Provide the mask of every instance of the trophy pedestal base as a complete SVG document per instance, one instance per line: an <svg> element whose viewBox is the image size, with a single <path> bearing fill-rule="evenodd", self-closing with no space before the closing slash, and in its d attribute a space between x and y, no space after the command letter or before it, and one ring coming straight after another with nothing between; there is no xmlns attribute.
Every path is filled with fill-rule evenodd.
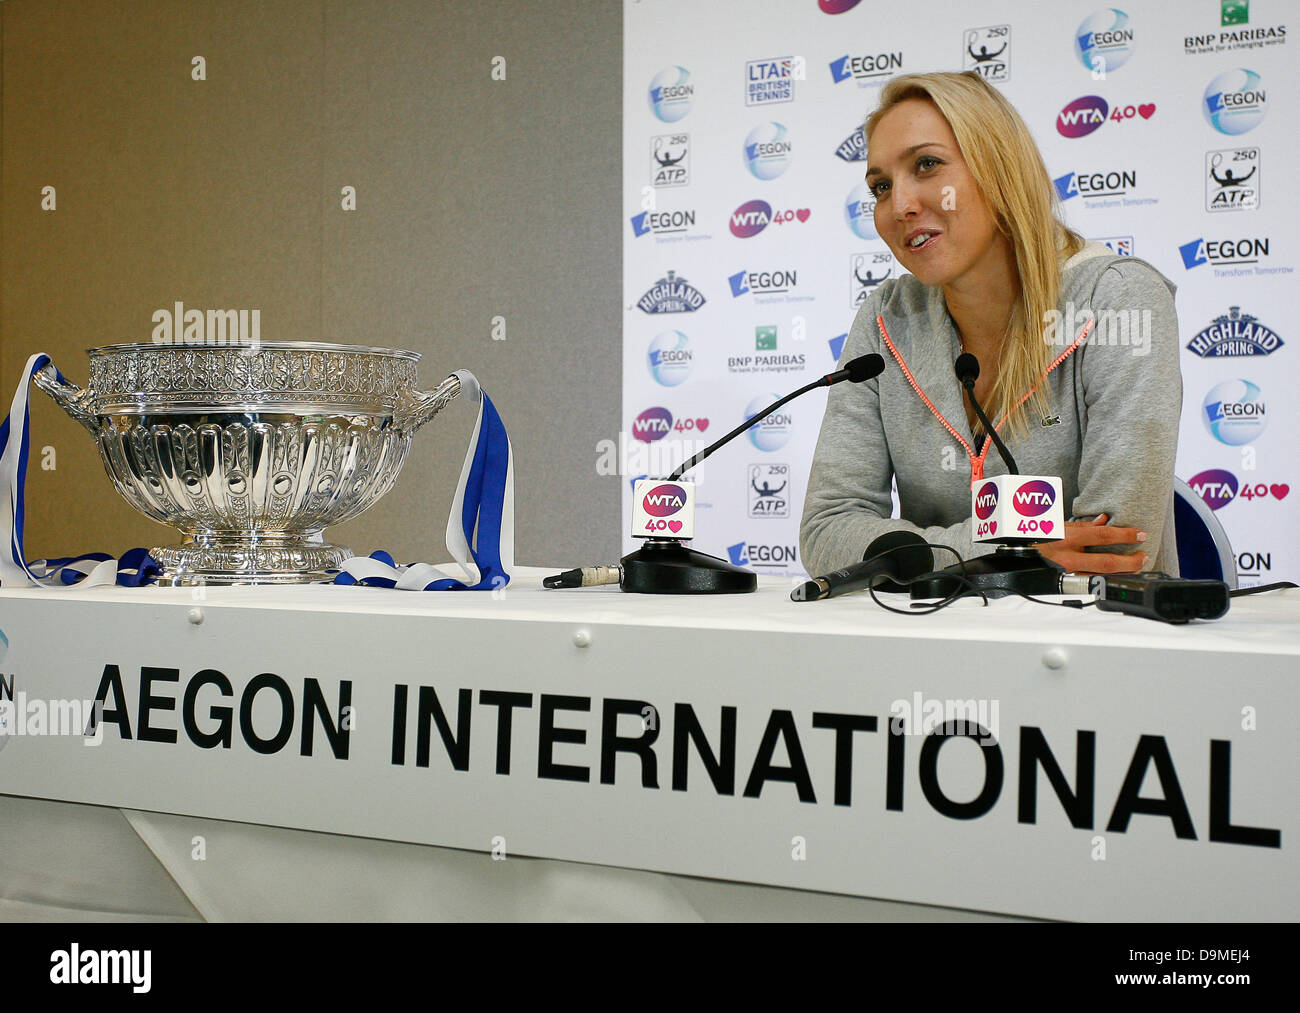
<svg viewBox="0 0 1300 1013"><path fill-rule="evenodd" d="M205 531L188 535L180 546L150 548L150 554L164 572L158 581L160 586L178 586L316 583L331 580L343 561L353 555L350 549L320 542L320 530L298 533L273 533Z"/></svg>

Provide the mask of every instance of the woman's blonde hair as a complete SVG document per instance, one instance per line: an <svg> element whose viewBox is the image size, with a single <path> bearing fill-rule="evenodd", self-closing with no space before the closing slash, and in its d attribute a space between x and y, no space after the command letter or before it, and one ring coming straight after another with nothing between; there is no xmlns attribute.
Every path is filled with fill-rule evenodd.
<svg viewBox="0 0 1300 1013"><path fill-rule="evenodd" d="M888 81L882 89L879 107L867 118L863 132L868 141L879 120L900 102L917 97L931 101L951 126L963 157L1001 231L1012 244L1020 281L1020 294L1013 307L1007 335L1002 348L997 378L988 401L994 422L1010 413L1009 429L1020 436L1025 432L1026 407L1015 408L1016 403L1031 387L1035 391L1027 403L1042 415L1049 409L1041 381L1058 351L1044 337L1044 327L1057 309L1062 263L1084 246L1084 239L1064 225L1058 216L1059 205L1042 157L1023 119L1003 95L974 72L900 75Z"/></svg>

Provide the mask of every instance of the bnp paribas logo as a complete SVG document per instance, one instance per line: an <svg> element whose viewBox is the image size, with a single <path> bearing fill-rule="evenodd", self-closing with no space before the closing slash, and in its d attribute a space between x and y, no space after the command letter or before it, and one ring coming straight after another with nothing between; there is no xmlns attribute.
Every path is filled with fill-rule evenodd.
<svg viewBox="0 0 1300 1013"><path fill-rule="evenodd" d="M1229 26L1249 24L1249 0L1221 0L1221 26Z"/></svg>

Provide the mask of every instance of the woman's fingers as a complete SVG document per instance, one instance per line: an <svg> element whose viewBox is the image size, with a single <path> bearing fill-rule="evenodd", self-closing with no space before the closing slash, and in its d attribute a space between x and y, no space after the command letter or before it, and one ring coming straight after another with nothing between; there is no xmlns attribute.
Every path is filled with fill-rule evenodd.
<svg viewBox="0 0 1300 1013"><path fill-rule="evenodd" d="M1128 527L1100 526L1089 524L1067 524L1067 541L1072 541L1080 545L1096 545L1135 544L1146 540L1146 533L1137 528Z"/></svg>

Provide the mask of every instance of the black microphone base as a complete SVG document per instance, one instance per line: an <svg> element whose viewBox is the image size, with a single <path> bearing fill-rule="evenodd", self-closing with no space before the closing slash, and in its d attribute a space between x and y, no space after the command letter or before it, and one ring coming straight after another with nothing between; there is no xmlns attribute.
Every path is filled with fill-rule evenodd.
<svg viewBox="0 0 1300 1013"><path fill-rule="evenodd" d="M716 557L688 548L679 541L663 539L646 540L640 549L622 558L623 576L620 587L626 592L656 594L713 594L754 592L757 587L757 577L753 572Z"/></svg>
<svg viewBox="0 0 1300 1013"><path fill-rule="evenodd" d="M964 570L959 564L920 579L909 585L912 599L946 598L958 593L963 587L981 590L990 597L1001 597L1010 594L1051 595L1060 594L1060 578L1065 569L1042 556L1037 549L1000 545L994 554L975 558L965 563L965 575L969 583L964 585L960 578Z"/></svg>

